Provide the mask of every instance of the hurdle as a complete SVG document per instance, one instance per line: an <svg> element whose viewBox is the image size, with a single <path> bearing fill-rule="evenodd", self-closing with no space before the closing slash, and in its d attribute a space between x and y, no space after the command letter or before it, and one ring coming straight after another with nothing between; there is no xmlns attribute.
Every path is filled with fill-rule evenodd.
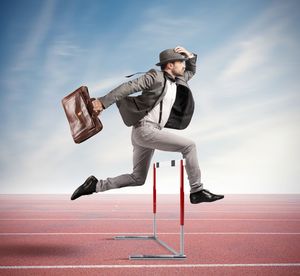
<svg viewBox="0 0 300 276"><path fill-rule="evenodd" d="M184 173L185 159L179 160L173 160L166 162L155 162L153 165L153 235L149 236L117 236L113 239L118 240L153 240L159 244L172 253L173 254L155 255L130 255L129 258L130 260L155 259L184 259L187 257L184 253ZM158 238L157 231L157 223L156 218L157 206L156 193L156 170L161 167L167 165L171 165L169 166L174 167L179 163L180 175L180 251L178 252L164 242Z"/></svg>

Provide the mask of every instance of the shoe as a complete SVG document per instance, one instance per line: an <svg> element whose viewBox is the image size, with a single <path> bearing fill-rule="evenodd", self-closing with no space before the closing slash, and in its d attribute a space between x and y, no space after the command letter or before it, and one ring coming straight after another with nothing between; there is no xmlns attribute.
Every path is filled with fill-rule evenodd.
<svg viewBox="0 0 300 276"><path fill-rule="evenodd" d="M75 190L71 197L71 200L74 200L78 198L83 195L88 195L93 193L96 192L96 185L98 181L96 177L94 176L89 176L84 183Z"/></svg>
<svg viewBox="0 0 300 276"><path fill-rule="evenodd" d="M225 198L224 197L224 195L216 195L212 193L207 190L204 189L195 193L191 193L190 196L190 202L193 204L195 204L203 202L211 202Z"/></svg>

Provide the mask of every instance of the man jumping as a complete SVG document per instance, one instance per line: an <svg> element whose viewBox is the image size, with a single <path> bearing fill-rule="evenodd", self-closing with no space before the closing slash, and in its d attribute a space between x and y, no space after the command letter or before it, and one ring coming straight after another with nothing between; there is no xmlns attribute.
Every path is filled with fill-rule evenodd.
<svg viewBox="0 0 300 276"><path fill-rule="evenodd" d="M72 201L83 195L88 195L97 192L103 192L107 190L120 188L128 186L139 186L145 183L153 154L155 149L165 151L176 152L180 152L186 161L186 170L190 186L190 202L193 204L204 202L212 202L224 198L224 196L214 194L203 188L201 181L201 173L198 162L196 145L193 141L184 137L166 131L165 128L178 129L185 129L190 123L194 110L194 102L192 93L187 83L194 75L196 71L196 62L197 56L180 46L173 49L167 49L161 52L159 56L160 60L156 65L161 67L161 70L152 69L138 78L122 84L104 96L92 101L94 110L98 114L116 102L124 122L128 126L132 126L132 134L131 139L133 147L133 171L129 174L125 174L110 178L98 180L95 176L88 177L84 183L76 189L71 198ZM128 95L141 91L143 93L135 97Z"/></svg>

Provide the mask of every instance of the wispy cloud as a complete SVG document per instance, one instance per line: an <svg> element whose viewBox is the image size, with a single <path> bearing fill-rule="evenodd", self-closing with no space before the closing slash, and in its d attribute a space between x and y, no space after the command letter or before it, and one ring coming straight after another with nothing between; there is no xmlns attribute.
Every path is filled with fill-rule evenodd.
<svg viewBox="0 0 300 276"><path fill-rule="evenodd" d="M69 41L64 39L63 39L55 42L54 47L54 54L64 57L76 56L84 53L84 51L77 45L75 45Z"/></svg>
<svg viewBox="0 0 300 276"><path fill-rule="evenodd" d="M44 41L47 35L51 25L55 11L56 1L54 0L48 0L44 2L43 7L36 20L32 22L32 28L28 34L25 39L27 39L23 43L24 46L20 52L16 57L11 66L13 71L17 71L24 70L32 64L32 60L37 54L40 50L40 46Z"/></svg>
<svg viewBox="0 0 300 276"><path fill-rule="evenodd" d="M176 19L169 7L161 4L152 7L144 11L143 16L143 22L131 30L122 45L124 47L132 49L138 49L138 51L150 52L157 55L157 52L165 48L175 47L179 44L186 44L190 41L194 41L198 36L199 33L203 31L201 21L194 16L188 16L184 15L178 16L176 13Z"/></svg>
<svg viewBox="0 0 300 276"><path fill-rule="evenodd" d="M263 64L266 59L266 47L263 47L264 39L262 38L255 38L251 40L253 41L248 41L242 42L237 45L236 50L237 55L229 64L224 70L221 76L222 81L226 82L227 81L234 80L238 79L241 75L244 75L254 70Z"/></svg>

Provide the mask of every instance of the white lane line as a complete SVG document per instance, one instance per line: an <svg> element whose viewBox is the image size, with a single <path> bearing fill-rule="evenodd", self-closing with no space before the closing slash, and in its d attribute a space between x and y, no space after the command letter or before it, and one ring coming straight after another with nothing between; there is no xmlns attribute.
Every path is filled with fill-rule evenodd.
<svg viewBox="0 0 300 276"><path fill-rule="evenodd" d="M152 232L142 233L138 232L134 233L130 232L126 232L122 233L118 232L101 232L97 233L95 232L53 232L49 233L39 232L31 232L33 233L27 232L18 232L14 233L0 233L0 236L45 236L68 235L149 235L153 234ZM188 235L300 235L300 232L245 232L186 232L183 234ZM179 233L177 232L161 232L156 234L165 235L179 235Z"/></svg>
<svg viewBox="0 0 300 276"><path fill-rule="evenodd" d="M59 265L53 266L49 265L31 266L0 266L0 269L58 269L97 269L120 268L198 268L221 267L296 267L300 266L300 263L254 263L250 264L160 264L156 264L150 265L152 264L130 265Z"/></svg>
<svg viewBox="0 0 300 276"><path fill-rule="evenodd" d="M238 213L245 214L243 213L258 214L299 214L300 210L298 211L293 210L281 211L274 210L264 211L242 211L230 210L226 211L218 210L212 211L214 210L206 211L202 210L199 210L195 211L185 211L185 213L225 213L234 214ZM99 209L79 210L52 210L51 213L86 213L99 212L126 213L150 213L151 215L151 210L147 211L148 210L142 211L144 210L122 210L118 209L112 210L103 210ZM4 211L0 211L0 212L7 213L24 213L28 212L35 213L44 213L47 211L43 210L8 210ZM173 211L167 211L161 210L163 211L159 211L159 213L173 213Z"/></svg>
<svg viewBox="0 0 300 276"><path fill-rule="evenodd" d="M151 221L154 219L152 218L85 218L87 219L81 218L30 218L2 218L0 221L99 221ZM262 219L264 218L258 219L253 219L249 218L241 219L230 219L223 218L209 219L202 218L204 219L191 219L185 218L185 221L278 221L289 222L291 221L296 222L300 221L300 219ZM178 217L177 219L158 219L157 217L157 221L178 221Z"/></svg>

